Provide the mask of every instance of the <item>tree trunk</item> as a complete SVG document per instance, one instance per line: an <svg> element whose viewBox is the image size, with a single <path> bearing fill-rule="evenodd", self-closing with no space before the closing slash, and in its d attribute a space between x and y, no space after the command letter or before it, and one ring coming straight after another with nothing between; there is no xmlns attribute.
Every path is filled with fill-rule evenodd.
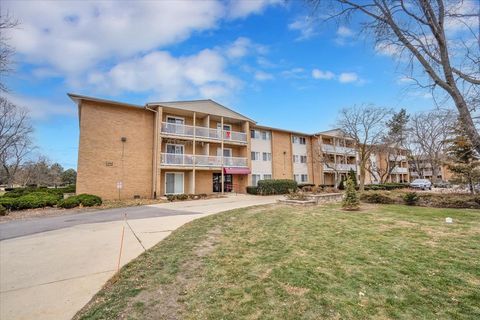
<svg viewBox="0 0 480 320"><path fill-rule="evenodd" d="M466 103L462 96L458 95L451 95L456 107L459 112L459 114L461 121L464 126L464 128L474 147L477 152L480 153L480 135L476 129Z"/></svg>
<svg viewBox="0 0 480 320"><path fill-rule="evenodd" d="M359 191L362 192L364 191L365 178L366 174L365 163L361 162L360 165L360 176L359 187Z"/></svg>

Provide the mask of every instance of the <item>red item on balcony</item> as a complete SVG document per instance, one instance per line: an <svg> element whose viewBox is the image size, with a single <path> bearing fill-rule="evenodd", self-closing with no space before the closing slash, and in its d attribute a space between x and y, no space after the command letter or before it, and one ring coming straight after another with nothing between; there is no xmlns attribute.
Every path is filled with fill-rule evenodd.
<svg viewBox="0 0 480 320"><path fill-rule="evenodd" d="M251 172L249 168L224 168L224 173L227 174L232 174L247 175Z"/></svg>
<svg viewBox="0 0 480 320"><path fill-rule="evenodd" d="M230 131L226 131L226 138L229 139L231 138L231 132Z"/></svg>

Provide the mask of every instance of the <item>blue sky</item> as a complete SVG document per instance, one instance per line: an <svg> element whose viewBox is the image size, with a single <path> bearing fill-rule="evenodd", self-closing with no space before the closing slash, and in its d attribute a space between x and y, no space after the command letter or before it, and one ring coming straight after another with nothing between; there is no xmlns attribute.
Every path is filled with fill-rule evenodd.
<svg viewBox="0 0 480 320"><path fill-rule="evenodd" d="M364 103L372 103L397 109L404 107L411 111L430 110L434 102L428 93L412 87L402 76L402 68L388 50L379 50L358 31L358 26L319 22L311 18L301 1L258 0L254 1L177 1L120 2L12 1L3 2L9 13L21 21L21 25L9 35L17 53L14 58L16 71L8 77L7 83L11 90L8 96L11 100L30 109L35 129L35 141L40 153L68 168L76 168L78 144L78 121L75 104L66 96L68 92L139 104L165 100L211 98L232 108L265 125L311 133L335 127L337 113L341 108Z"/></svg>

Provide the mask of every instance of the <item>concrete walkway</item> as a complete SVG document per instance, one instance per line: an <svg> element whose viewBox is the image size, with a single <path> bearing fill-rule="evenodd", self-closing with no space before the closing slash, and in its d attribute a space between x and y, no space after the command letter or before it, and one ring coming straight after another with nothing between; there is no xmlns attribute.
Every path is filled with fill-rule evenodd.
<svg viewBox="0 0 480 320"><path fill-rule="evenodd" d="M15 222L5 223L4 231L10 234L10 239L0 241L0 319L69 319L88 302L91 298L115 272L119 252L120 240L123 224L123 215L116 212L106 212L107 216L101 217L106 211L100 211L80 217L77 213L75 221L56 220L52 218L35 219L42 227L52 231L38 233L32 223L25 225L7 226ZM222 211L256 205L275 203L279 197L260 197L245 195L239 195L224 198L160 204L136 208L148 216L157 214L153 217L136 216L134 220L129 219L129 223L146 248L150 248L170 234L175 229L192 220ZM121 266L143 253L143 249L130 230L126 228ZM33 229L33 234L20 237L18 235ZM134 215L132 210L128 215Z"/></svg>

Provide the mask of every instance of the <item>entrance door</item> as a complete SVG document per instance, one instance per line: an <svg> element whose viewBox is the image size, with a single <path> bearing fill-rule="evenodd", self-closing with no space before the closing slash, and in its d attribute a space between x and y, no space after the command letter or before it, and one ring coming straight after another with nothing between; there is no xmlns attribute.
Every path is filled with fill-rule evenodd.
<svg viewBox="0 0 480 320"><path fill-rule="evenodd" d="M165 176L165 194L180 194L184 193L184 174L182 173L166 173Z"/></svg>
<svg viewBox="0 0 480 320"><path fill-rule="evenodd" d="M224 174L224 192L231 192L233 189L233 175L231 174ZM213 173L213 192L221 192L221 173Z"/></svg>

